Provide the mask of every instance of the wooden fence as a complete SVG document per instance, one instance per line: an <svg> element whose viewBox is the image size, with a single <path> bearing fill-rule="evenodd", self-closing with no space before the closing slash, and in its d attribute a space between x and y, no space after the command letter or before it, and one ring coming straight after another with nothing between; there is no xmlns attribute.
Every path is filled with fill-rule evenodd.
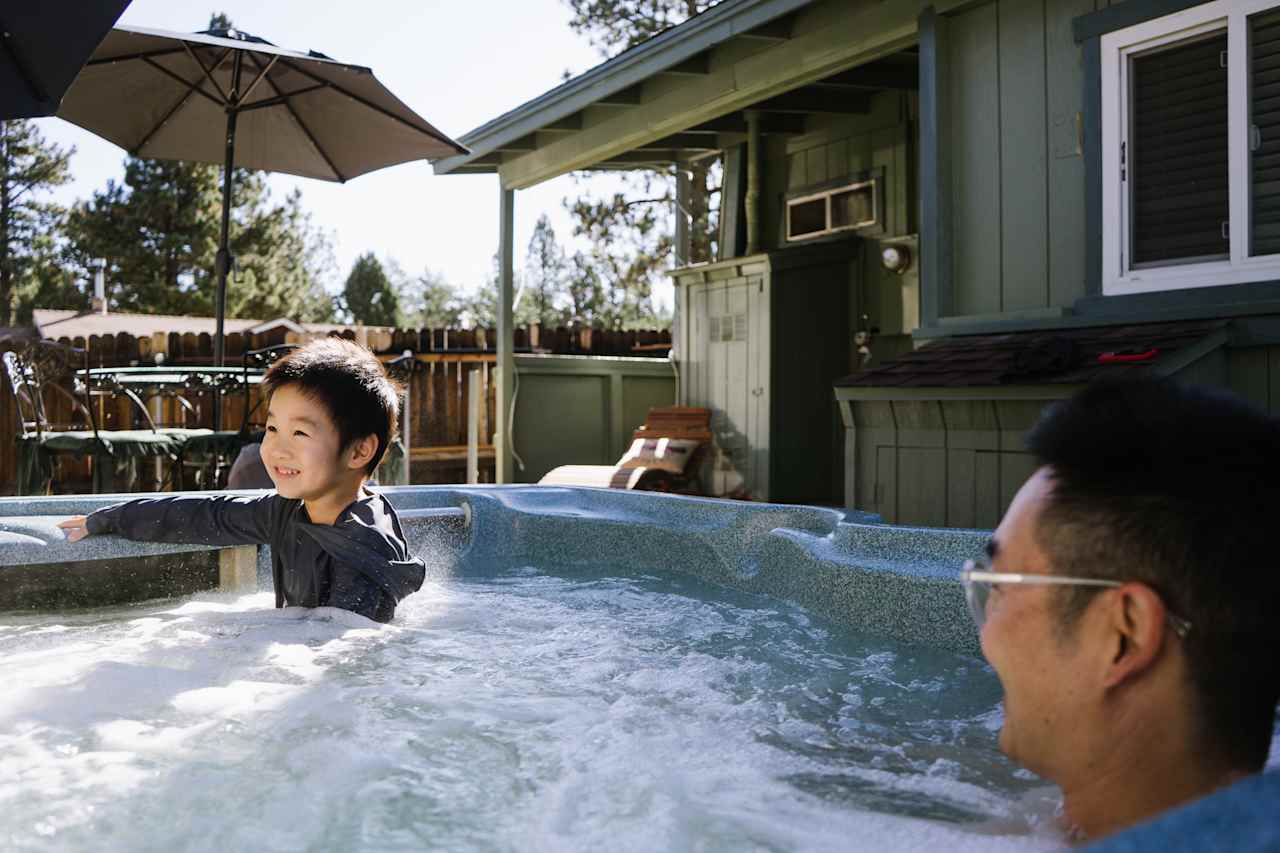
<svg viewBox="0 0 1280 853"><path fill-rule="evenodd" d="M341 336L367 344L386 363L408 351L413 354L411 370L407 371L408 410L405 418L410 445L411 483L458 482L464 479L471 372L478 370L481 395L479 440L482 481L493 481L496 404L494 333L485 329L408 329L391 331L345 329ZM212 335L167 333L137 337L123 332L117 335L63 338L58 341L87 350L90 367L112 367L156 364L160 353L165 364L200 365L213 363ZM540 330L536 327L515 330L516 351L582 355L665 356L670 344L670 332L575 329ZM18 414L7 378L0 386L0 493L12 493L16 482L16 445ZM194 420L175 399L158 398L149 404L157 425L213 428L211 395L187 391L182 394L200 411ZM299 341L304 337L282 327L258 335L229 334L226 341L226 365L240 365L244 351ZM96 401L100 430L129 429L139 426L136 408L126 397ZM255 389L246 400L240 393L224 396L221 428L236 429L243 423L246 404L251 410L260 402ZM60 490L88 490L88 461L62 460L59 469ZM71 421L71 406L63 396L50 393L45 395L48 418L54 425ZM0 340L0 352L22 346L21 342ZM259 424L263 415L260 406L252 419Z"/></svg>

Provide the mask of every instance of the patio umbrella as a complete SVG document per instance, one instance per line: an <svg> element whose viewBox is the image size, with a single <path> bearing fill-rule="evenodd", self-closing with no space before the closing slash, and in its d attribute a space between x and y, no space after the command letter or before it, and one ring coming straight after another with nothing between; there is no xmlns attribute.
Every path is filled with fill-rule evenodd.
<svg viewBox="0 0 1280 853"><path fill-rule="evenodd" d="M119 26L107 35L71 86L57 115L117 144L137 157L224 164L222 212L217 268L215 361L223 364L226 281L232 261L228 248L233 167L274 171L339 182L385 167L413 160L452 155L467 150L430 125L383 86L368 68L338 62L320 53L285 50L238 30L213 30L190 34Z"/></svg>
<svg viewBox="0 0 1280 853"><path fill-rule="evenodd" d="M131 0L43 0L39 2L7 3L0 13L0 119L31 118L52 115L56 112L63 95L86 61L128 5Z"/></svg>

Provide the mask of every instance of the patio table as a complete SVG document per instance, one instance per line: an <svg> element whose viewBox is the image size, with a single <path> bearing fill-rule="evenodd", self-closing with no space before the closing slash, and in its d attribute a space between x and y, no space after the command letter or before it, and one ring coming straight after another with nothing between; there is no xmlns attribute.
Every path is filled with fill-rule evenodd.
<svg viewBox="0 0 1280 853"><path fill-rule="evenodd" d="M151 366L128 366L91 368L86 371L91 392L103 396L115 393L123 393L135 400L146 418L152 419L146 403L158 393L183 389L212 392L220 397L230 393L244 393L247 408L249 391L263 381L266 372L260 368L166 364ZM218 479L219 473L235 456L246 439L244 425L235 430L174 427L155 427L155 432L171 441L179 479L182 471L192 458L206 458L214 461L214 480Z"/></svg>

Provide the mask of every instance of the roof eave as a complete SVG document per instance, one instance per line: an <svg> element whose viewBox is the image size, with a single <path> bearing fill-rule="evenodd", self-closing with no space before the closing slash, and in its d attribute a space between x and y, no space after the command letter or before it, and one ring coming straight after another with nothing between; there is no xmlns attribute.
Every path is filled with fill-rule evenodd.
<svg viewBox="0 0 1280 853"><path fill-rule="evenodd" d="M722 42L811 4L814 0L728 0L608 60L531 100L462 135L458 140L472 151L468 154L438 159L432 162L434 174L456 173L471 161L492 153L501 146L534 132L539 128L572 115L603 98L629 88ZM478 171L498 171L496 165Z"/></svg>

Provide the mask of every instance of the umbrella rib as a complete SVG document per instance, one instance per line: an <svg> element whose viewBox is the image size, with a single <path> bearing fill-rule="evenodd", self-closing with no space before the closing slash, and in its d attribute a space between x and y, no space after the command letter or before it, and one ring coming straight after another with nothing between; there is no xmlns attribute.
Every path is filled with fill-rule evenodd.
<svg viewBox="0 0 1280 853"><path fill-rule="evenodd" d="M177 73L170 70L148 58L143 57L143 61L157 70L185 86L191 91L201 95L206 98L219 107L225 107L225 102L219 100L205 91L199 84L199 81L193 82L187 80Z"/></svg>
<svg viewBox="0 0 1280 853"><path fill-rule="evenodd" d="M270 62L263 68L246 89L243 94L239 95L237 99L237 105L243 104L259 83L265 78L267 74L274 66L279 57L273 55ZM256 61L254 64L257 67Z"/></svg>
<svg viewBox="0 0 1280 853"><path fill-rule="evenodd" d="M152 51L147 51L136 53L110 57L105 57L91 60L86 63L84 67L89 67L126 61L139 60L146 60L150 58L171 55L181 52L176 48L166 48Z"/></svg>
<svg viewBox="0 0 1280 853"><path fill-rule="evenodd" d="M311 143L317 154L324 160L339 182L345 183L346 178L338 169L322 148L310 130L289 101L289 95L283 95L278 87L270 78L265 78L268 86L279 96L283 98L283 104L299 127ZM251 54L248 58L255 68L260 68L256 59Z"/></svg>
<svg viewBox="0 0 1280 853"><path fill-rule="evenodd" d="M283 105L288 99L322 89L327 88L329 84L325 83L308 86L270 98L258 100L247 106L240 107L241 113L266 108Z"/></svg>
<svg viewBox="0 0 1280 853"><path fill-rule="evenodd" d="M197 89L191 85L182 96L165 114L130 152L131 156L138 156L142 149L182 106L188 102L191 96Z"/></svg>
<svg viewBox="0 0 1280 853"><path fill-rule="evenodd" d="M230 98L221 88L212 75L212 71L217 69L231 52L232 48L227 48L219 58L212 69L208 69L186 42L184 41L182 45L187 54L196 64L201 70L204 76L210 83L222 98L224 106L230 103Z"/></svg>
<svg viewBox="0 0 1280 853"><path fill-rule="evenodd" d="M0 40L12 64L17 70L19 75L26 84L36 100L43 104L49 101L48 93L40 84L32 74L30 66L22 52L15 49L14 40L8 28L0 21L0 30L3 36Z"/></svg>
<svg viewBox="0 0 1280 853"><path fill-rule="evenodd" d="M398 115L358 95L333 81L328 81L286 60L282 60L283 65L317 82L327 82L335 90L368 108L416 131L451 145L457 145L439 134L418 126Z"/></svg>

